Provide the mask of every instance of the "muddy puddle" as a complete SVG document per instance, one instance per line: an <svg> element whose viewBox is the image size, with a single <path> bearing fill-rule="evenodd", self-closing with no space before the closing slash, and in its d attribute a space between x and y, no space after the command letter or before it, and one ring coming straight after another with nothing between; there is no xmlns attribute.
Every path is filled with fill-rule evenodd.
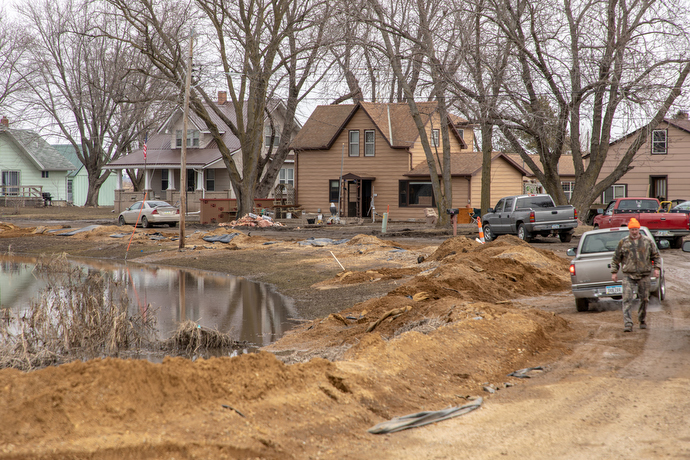
<svg viewBox="0 0 690 460"><path fill-rule="evenodd" d="M241 277L209 272L158 267L154 268L133 264L121 265L90 260L71 260L84 269L112 273L114 277L124 283L133 309L143 309L150 305L155 313L158 338L166 340L181 322L191 320L204 327L228 334L235 340L257 346L265 346L275 341L296 324L296 313L293 300L277 292L266 284L249 281ZM0 256L0 308L21 314L46 285L45 281L34 269L36 259L12 256Z"/></svg>

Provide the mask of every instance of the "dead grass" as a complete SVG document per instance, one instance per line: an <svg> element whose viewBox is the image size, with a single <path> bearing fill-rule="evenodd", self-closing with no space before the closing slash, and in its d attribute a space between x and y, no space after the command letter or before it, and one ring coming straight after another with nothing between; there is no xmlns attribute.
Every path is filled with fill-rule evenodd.
<svg viewBox="0 0 690 460"><path fill-rule="evenodd" d="M245 346L237 342L228 335L202 326L191 320L188 320L179 324L177 329L168 340L163 343L163 349L176 352L191 357L210 350L231 349L237 348L239 344Z"/></svg>
<svg viewBox="0 0 690 460"><path fill-rule="evenodd" d="M121 357L123 353L135 351L151 343L155 333L155 316L148 309L134 313L124 284L108 273L86 270L69 262L64 255L40 259L34 270L35 274L45 279L47 285L31 303L27 310L14 315L10 312L7 319L0 327L0 367L12 367L26 370L78 360L100 357Z"/></svg>

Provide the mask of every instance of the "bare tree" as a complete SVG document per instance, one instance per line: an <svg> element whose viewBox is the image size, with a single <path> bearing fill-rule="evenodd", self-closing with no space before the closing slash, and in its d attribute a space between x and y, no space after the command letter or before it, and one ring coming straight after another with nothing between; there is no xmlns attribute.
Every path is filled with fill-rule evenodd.
<svg viewBox="0 0 690 460"><path fill-rule="evenodd" d="M61 134L72 144L79 159L87 171L89 186L85 206L97 206L99 189L111 172L103 169L106 164L122 155L136 140L151 103L151 94L156 92L148 76L134 69L148 62L123 44L103 36L94 36L94 25L100 22L102 27L117 29L118 23L108 22L89 5L70 0L58 3L47 0L24 2L20 9L36 38L32 51L35 73L27 81L33 91L32 101L37 101L41 111L53 119Z"/></svg>
<svg viewBox="0 0 690 460"><path fill-rule="evenodd" d="M690 70L689 49L686 12L682 6L667 1L623 2L616 0L599 0L551 2L519 0L492 0L486 13L503 31L514 45L516 62L515 73L520 76L520 84L504 85L504 93L511 102L502 107L497 123L503 133L549 193L561 204L567 201L559 180L558 161L568 147L572 154L576 179L571 202L582 212L608 188L631 169L631 162L649 134L661 121L678 96ZM615 128L630 130L641 127L632 144L611 174L599 180L600 172L606 158ZM524 133L533 140L542 168L538 167L519 133ZM581 136L590 137L588 152L581 150ZM622 120L639 119L622 126ZM588 165L583 159L589 153Z"/></svg>
<svg viewBox="0 0 690 460"><path fill-rule="evenodd" d="M26 63L25 58L28 53L29 46L31 41L29 36L24 29L11 21L4 10L0 8L0 111L2 115L9 114L12 110L11 97L26 89L24 77ZM16 112L11 115L17 115Z"/></svg>
<svg viewBox="0 0 690 460"><path fill-rule="evenodd" d="M228 89L235 113L232 120L214 104L203 83L213 78L213 70L200 72L190 93L190 109L203 120L214 138L226 165L237 199L239 215L252 211L255 197L267 196L288 153L288 148L295 125L294 115L298 104L320 80L318 72L324 52L325 31L330 13L328 2L318 0L303 1L289 0L227 2L223 0L196 0L188 3L160 2L149 0L108 0L130 24L130 31L120 38L131 47L149 58L163 75L182 92L184 80L184 44L188 43L190 30L194 27L194 38L203 44L204 69L219 67L223 83ZM275 126L268 110L273 99L285 100L285 119L280 136L280 145L266 154L262 153L265 123ZM238 139L241 147L241 167L236 162L224 140L216 119L221 119Z"/></svg>

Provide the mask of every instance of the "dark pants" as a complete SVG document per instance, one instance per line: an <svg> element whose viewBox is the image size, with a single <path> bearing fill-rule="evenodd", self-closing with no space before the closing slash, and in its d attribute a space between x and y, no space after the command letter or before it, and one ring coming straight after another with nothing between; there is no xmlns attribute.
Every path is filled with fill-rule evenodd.
<svg viewBox="0 0 690 460"><path fill-rule="evenodd" d="M640 323L644 323L646 318L646 310L649 298L650 284L650 276L644 276L639 279L635 279L625 275L622 280L623 290L623 299L622 306L625 326L632 326L633 322L631 316L631 310L633 297L634 293L633 288L637 287L637 293L640 303L638 310L638 319Z"/></svg>

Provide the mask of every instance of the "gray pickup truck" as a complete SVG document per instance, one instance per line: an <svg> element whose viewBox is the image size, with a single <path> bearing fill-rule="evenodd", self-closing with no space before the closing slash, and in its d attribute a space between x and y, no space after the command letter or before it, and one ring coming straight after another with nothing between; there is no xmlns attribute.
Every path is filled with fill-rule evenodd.
<svg viewBox="0 0 690 460"><path fill-rule="evenodd" d="M489 208L487 213L482 217L483 231L485 240L490 241L500 234L513 234L526 241L530 241L537 235L545 237L552 235L559 237L562 243L571 241L574 230L578 226L577 215L577 210L571 205L556 206L549 194L530 194L505 197L499 200L495 208Z"/></svg>
<svg viewBox="0 0 690 460"><path fill-rule="evenodd" d="M576 257L571 261L570 268L572 291L575 298L577 312L587 311L591 302L603 297L618 299L622 298L623 287L620 281L614 282L611 278L611 264L612 258L619 241L629 234L627 226L614 228L594 230L583 233L577 248L568 249L567 254ZM651 285L650 292L661 300L664 300L666 292L665 279L665 273L662 260L659 278L651 277ZM640 228L641 233L654 241L652 234L645 226ZM663 240L659 243L661 248L665 249L671 246L667 240Z"/></svg>

